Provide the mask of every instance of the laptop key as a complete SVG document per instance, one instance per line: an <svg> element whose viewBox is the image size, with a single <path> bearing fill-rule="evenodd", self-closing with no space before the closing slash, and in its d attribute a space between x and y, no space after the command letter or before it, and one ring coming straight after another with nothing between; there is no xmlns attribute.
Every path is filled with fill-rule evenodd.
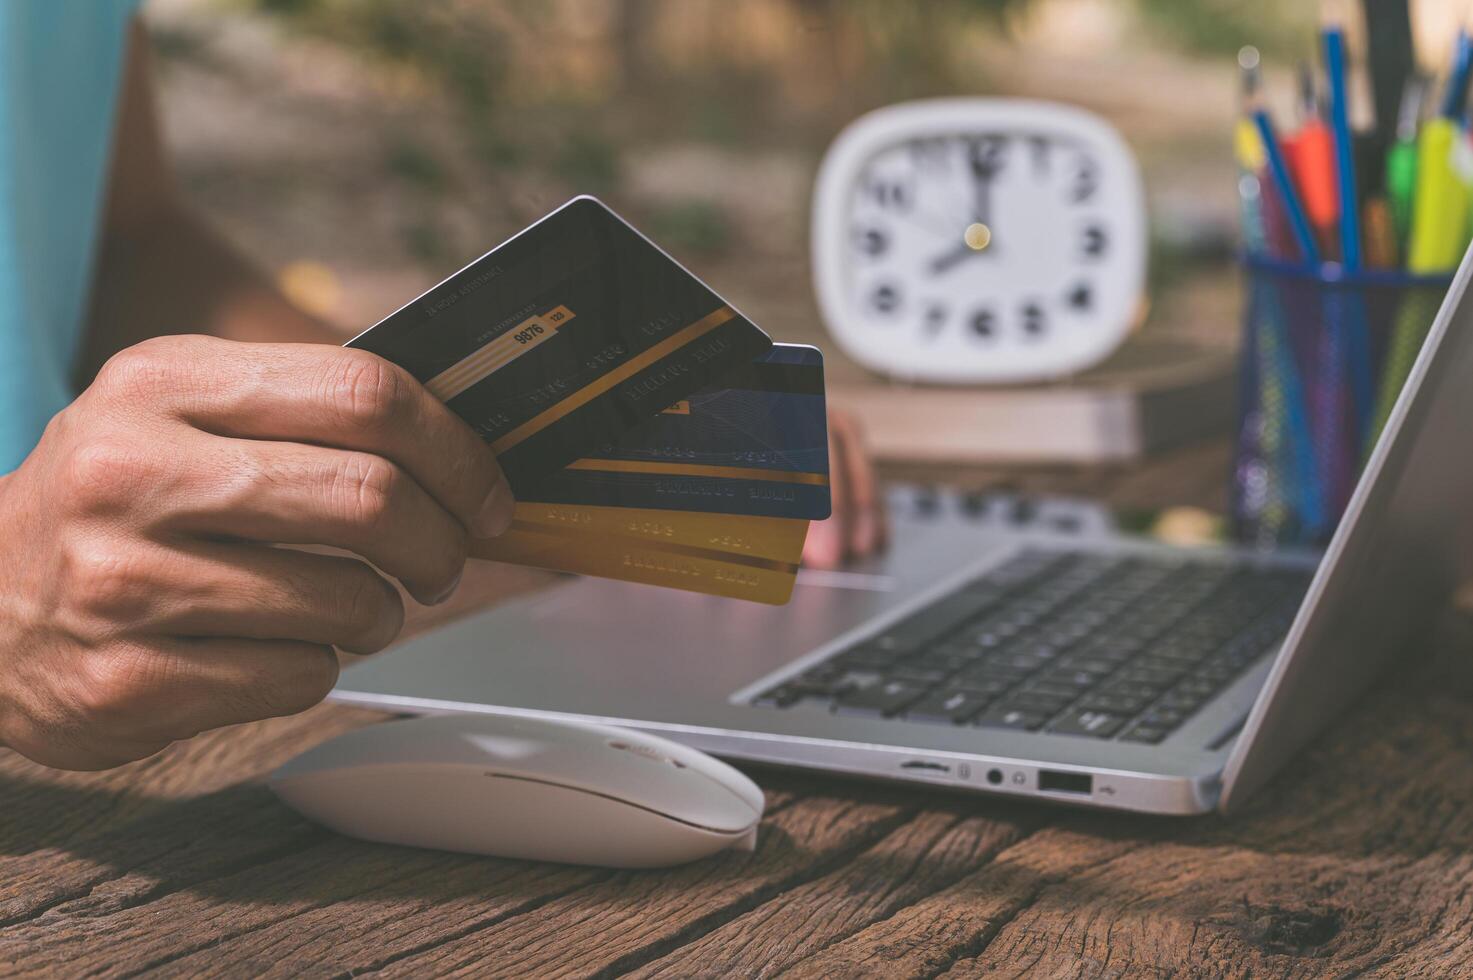
<svg viewBox="0 0 1473 980"><path fill-rule="evenodd" d="M906 719L921 721L943 721L955 724L963 723L981 711L992 700L988 695L966 690L942 690L931 693L905 710Z"/></svg>
<svg viewBox="0 0 1473 980"><path fill-rule="evenodd" d="M1186 717L1186 712L1160 707L1154 707L1141 714L1137 720L1137 724L1155 728L1173 729L1181 724Z"/></svg>
<svg viewBox="0 0 1473 980"><path fill-rule="evenodd" d="M1124 725L1126 718L1115 714L1084 709L1071 709L1050 726L1049 731L1054 734L1089 736L1108 739Z"/></svg>
<svg viewBox="0 0 1473 980"><path fill-rule="evenodd" d="M1137 724L1118 737L1119 741L1143 743L1148 744L1159 744L1169 734L1169 730L1165 728Z"/></svg>
<svg viewBox="0 0 1473 980"><path fill-rule="evenodd" d="M1004 696L1002 706L1051 716L1057 713L1070 703L1072 697L1051 695L1029 691L1022 691Z"/></svg>
<svg viewBox="0 0 1473 980"><path fill-rule="evenodd" d="M971 692L976 695L990 699L1012 688L1015 682L1011 680L1002 678L979 679L971 678L960 678L951 682L950 687Z"/></svg>
<svg viewBox="0 0 1473 980"><path fill-rule="evenodd" d="M1043 680L1043 681L1030 681L1020 693L1037 693L1060 698L1070 701L1079 696L1080 689L1072 685L1063 685Z"/></svg>
<svg viewBox="0 0 1473 980"><path fill-rule="evenodd" d="M795 703L800 697L796 689L785 685L781 685L760 694L754 699L754 703L761 706L774 707L787 707Z"/></svg>
<svg viewBox="0 0 1473 980"><path fill-rule="evenodd" d="M1082 692L1095 686L1105 675L1099 673L1062 668L1058 668L1045 673L1039 679L1049 683L1075 687Z"/></svg>
<svg viewBox="0 0 1473 980"><path fill-rule="evenodd" d="M1177 692L1166 694L1158 703L1160 707L1170 710L1174 710L1186 714L1194 712L1203 702L1206 698Z"/></svg>
<svg viewBox="0 0 1473 980"><path fill-rule="evenodd" d="M925 686L899 681L890 681L848 691L840 696L835 703L836 712L844 713L892 716L923 695Z"/></svg>
<svg viewBox="0 0 1473 980"><path fill-rule="evenodd" d="M988 710L973 720L973 724L979 727L1029 731L1035 731L1043 726L1049 718L1046 714L1009 708L994 708Z"/></svg>
<svg viewBox="0 0 1473 980"><path fill-rule="evenodd" d="M1132 697L1100 691L1087 694L1079 700L1079 707L1098 711L1128 715L1135 714L1145 705L1146 699Z"/></svg>
<svg viewBox="0 0 1473 980"><path fill-rule="evenodd" d="M1130 664L1122 669L1117 676L1119 680L1163 689L1170 685L1181 673L1180 669L1164 670L1159 668L1142 666L1135 664Z"/></svg>
<svg viewBox="0 0 1473 980"><path fill-rule="evenodd" d="M825 663L851 669L867 669L884 670L896 662L903 654L899 651L885 648L869 642L840 653Z"/></svg>
<svg viewBox="0 0 1473 980"><path fill-rule="evenodd" d="M892 679L905 681L925 687L929 687L942 681L951 675L952 671L938 669L918 668L906 663L902 663L891 671L888 676Z"/></svg>

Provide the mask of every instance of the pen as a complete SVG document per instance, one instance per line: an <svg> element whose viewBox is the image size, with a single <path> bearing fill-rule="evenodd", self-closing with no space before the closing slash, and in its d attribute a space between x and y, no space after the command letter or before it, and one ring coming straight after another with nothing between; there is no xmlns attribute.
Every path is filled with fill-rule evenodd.
<svg viewBox="0 0 1473 980"><path fill-rule="evenodd" d="M1255 102L1259 85L1259 51L1251 46L1245 46L1238 51L1241 82L1240 111L1234 127L1234 156L1239 168L1238 190L1245 248L1251 255L1269 252L1262 191L1259 176L1265 166L1265 157L1260 138L1248 113L1248 107Z"/></svg>
<svg viewBox="0 0 1473 980"><path fill-rule="evenodd" d="M1335 146L1331 131L1322 118L1318 108L1312 71L1307 64L1301 64L1299 77L1301 112L1301 124L1294 136L1284 139L1284 150L1292 169L1308 220L1317 233L1317 244L1332 257L1338 250L1335 245L1336 226L1341 207L1337 188Z"/></svg>
<svg viewBox="0 0 1473 980"><path fill-rule="evenodd" d="M1428 89L1427 80L1418 74L1407 79L1398 110L1394 138L1388 152L1385 168L1385 183L1389 207L1399 250L1406 248L1412 221L1412 210L1416 179L1417 153L1417 136L1422 108Z"/></svg>
<svg viewBox="0 0 1473 980"><path fill-rule="evenodd" d="M1362 207L1365 258L1370 268L1394 270L1399 264L1399 245L1390 205L1386 197L1380 195L1367 198Z"/></svg>
<svg viewBox="0 0 1473 980"><path fill-rule="evenodd" d="M1344 37L1340 27L1332 26L1323 31L1325 61L1329 85L1331 128L1333 132L1339 202L1341 261L1349 272L1359 271L1361 263L1359 211L1356 189L1354 153L1349 123Z"/></svg>
<svg viewBox="0 0 1473 980"><path fill-rule="evenodd" d="M1473 43L1465 29L1460 29L1457 38L1452 68L1441 108L1440 115L1446 119L1457 120L1461 118L1463 105L1466 101L1470 74L1473 69Z"/></svg>
<svg viewBox="0 0 1473 980"><path fill-rule="evenodd" d="M1254 111L1253 116L1268 162L1268 168L1281 203L1287 216L1302 259L1306 264L1317 265L1320 258L1312 230L1294 187L1288 166L1276 136L1273 124L1266 110L1259 108Z"/></svg>

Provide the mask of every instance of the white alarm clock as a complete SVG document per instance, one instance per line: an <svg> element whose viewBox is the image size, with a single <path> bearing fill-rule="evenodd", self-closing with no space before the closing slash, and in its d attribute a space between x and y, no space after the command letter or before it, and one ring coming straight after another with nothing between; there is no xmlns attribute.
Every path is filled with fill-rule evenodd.
<svg viewBox="0 0 1473 980"><path fill-rule="evenodd" d="M1146 256L1146 220L1140 174L1132 154L1114 128L1092 113L1059 104L1009 99L955 98L899 104L868 114L847 127L830 147L818 174L812 221L814 276L820 308L834 337L853 359L876 371L908 379L952 383L1022 381L1062 376L1096 364L1117 347L1133 326L1143 291Z"/></svg>

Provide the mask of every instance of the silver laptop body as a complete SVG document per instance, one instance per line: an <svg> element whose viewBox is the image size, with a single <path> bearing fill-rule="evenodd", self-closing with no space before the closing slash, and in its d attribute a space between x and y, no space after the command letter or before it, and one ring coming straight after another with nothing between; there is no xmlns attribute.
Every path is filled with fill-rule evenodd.
<svg viewBox="0 0 1473 980"><path fill-rule="evenodd" d="M337 701L409 713L480 712L579 718L654 731L729 758L1147 812L1185 814L1230 807L1244 799L1386 670L1419 650L1419 635L1447 599L1473 549L1469 534L1473 503L1473 309L1464 301L1471 265L1466 257L1324 558L1170 547L1110 534L1018 533L950 514L898 517L889 554L840 573L803 572L789 606L771 607L593 579L575 579L425 634L346 670L332 696ZM1315 569L1278 652L1263 657L1157 744L843 714L802 704L783 709L754 703L763 692L937 602L1024 552L1056 552L1239 564L1268 573Z"/></svg>

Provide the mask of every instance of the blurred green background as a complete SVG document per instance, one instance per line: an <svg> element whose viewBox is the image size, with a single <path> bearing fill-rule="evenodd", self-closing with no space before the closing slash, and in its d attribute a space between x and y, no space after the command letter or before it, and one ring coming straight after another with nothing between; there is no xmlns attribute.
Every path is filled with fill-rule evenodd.
<svg viewBox="0 0 1473 980"><path fill-rule="evenodd" d="M1234 53L1246 41L1261 47L1287 92L1295 57L1310 52L1316 5L1253 0L296 0L151 0L145 8L159 62L165 124L187 192L250 252L278 273L295 296L351 329L363 326L578 191L600 194L779 336L808 335L816 316L807 275L808 196L818 159L839 128L868 109L904 99L943 94L1020 95L1082 103L1118 125L1143 161L1151 203L1156 283L1184 268L1227 266L1235 233L1234 173L1227 142L1235 103Z"/></svg>

